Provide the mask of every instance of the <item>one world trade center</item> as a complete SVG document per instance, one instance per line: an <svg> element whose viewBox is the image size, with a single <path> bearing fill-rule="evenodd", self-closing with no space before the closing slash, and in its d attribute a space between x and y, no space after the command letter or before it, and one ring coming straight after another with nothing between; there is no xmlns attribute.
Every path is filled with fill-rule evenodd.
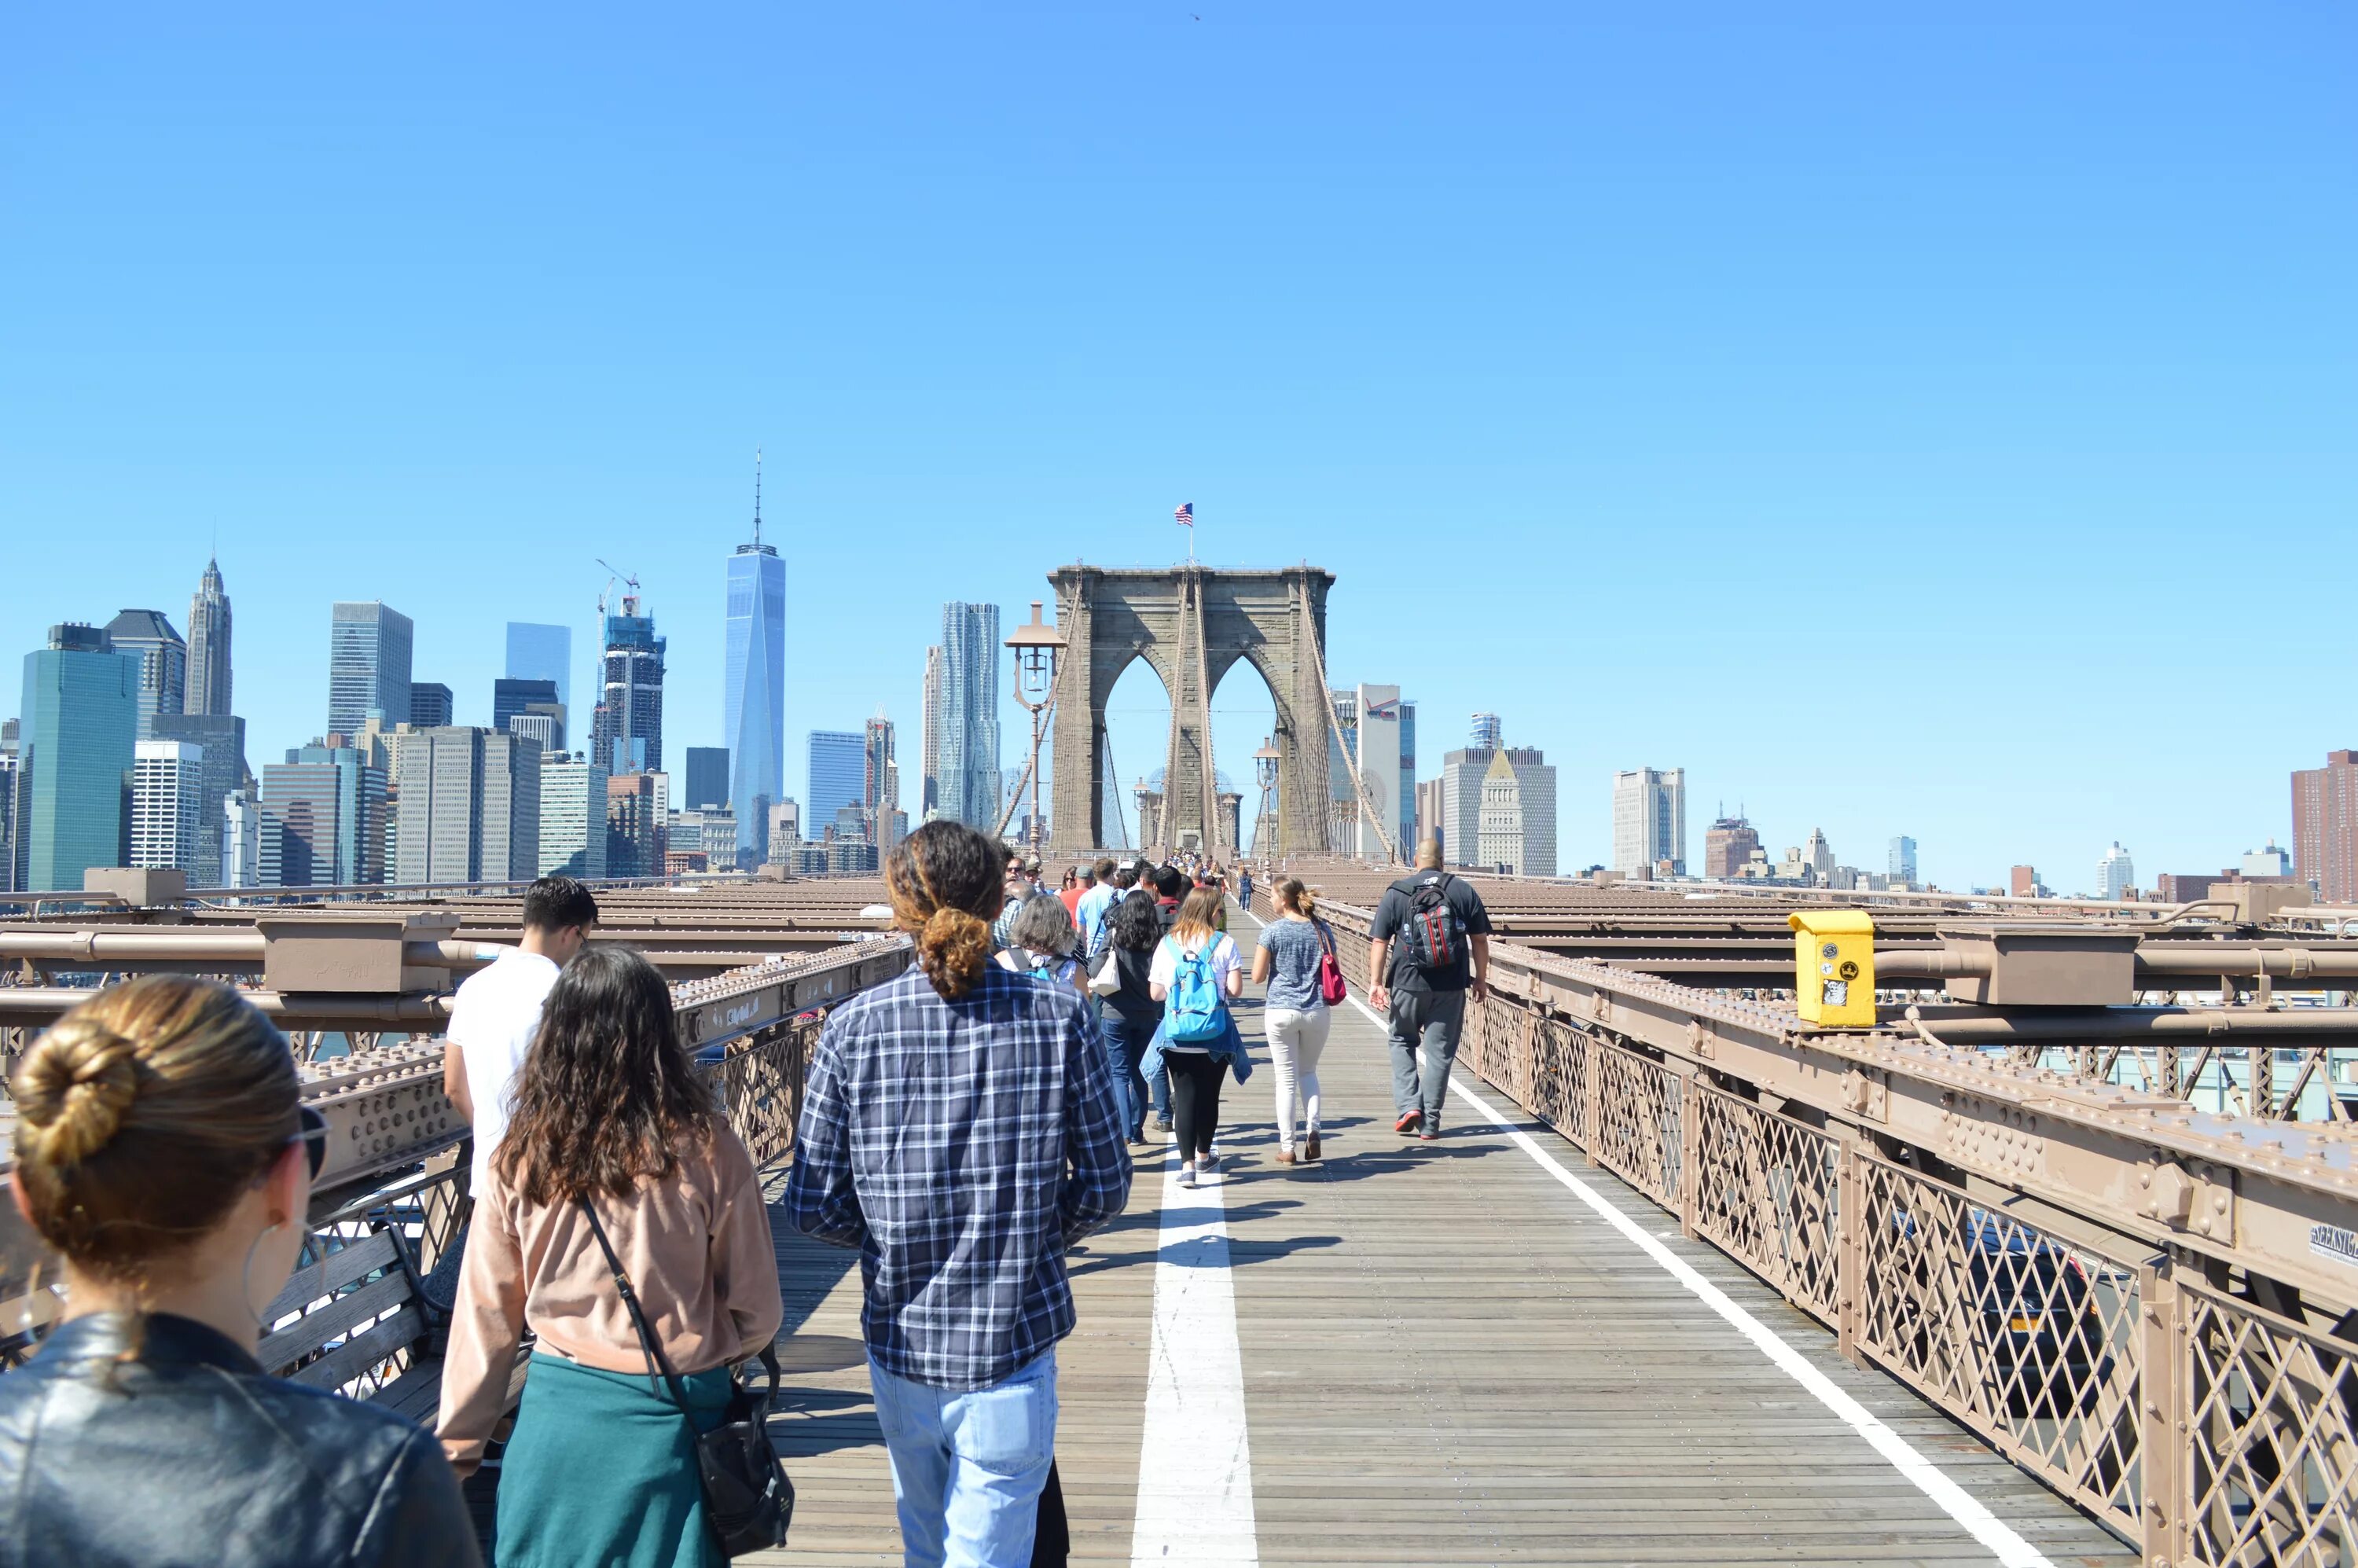
<svg viewBox="0 0 2358 1568"><path fill-rule="evenodd" d="M783 652L784 568L776 549L762 541L760 454L758 450L752 540L738 547L728 562L726 614L724 724L730 752L730 799L736 826L738 867L751 870L769 858L770 807L781 798L784 741Z"/></svg>

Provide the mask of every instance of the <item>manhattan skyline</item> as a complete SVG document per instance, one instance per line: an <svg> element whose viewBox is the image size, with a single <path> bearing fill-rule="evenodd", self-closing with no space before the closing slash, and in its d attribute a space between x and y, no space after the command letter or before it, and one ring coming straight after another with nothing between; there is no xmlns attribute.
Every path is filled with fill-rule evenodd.
<svg viewBox="0 0 2358 1568"><path fill-rule="evenodd" d="M2349 16L2103 7L1902 19L1853 7L1554 25L1501 7L1442 28L1381 7L1303 11L1287 27L1038 10L988 21L938 10L893 37L864 16L718 16L739 42L504 18L306 16L298 27L142 12L140 49L120 49L121 13L22 18L0 133L46 150L0 170L29 242L0 257L12 351L0 363L0 528L15 549L0 645L20 659L54 622L153 607L179 627L212 542L237 607L235 702L255 767L320 732L329 604L379 599L415 621L414 678L451 687L460 722L486 722L507 620L571 626L579 736L604 557L633 572L670 647L666 748L724 743L720 558L742 540L744 457L763 444L787 582L785 735L857 727L880 703L914 735L924 654L946 600L992 602L1017 618L1058 563L1162 564L1186 553L1169 510L1194 500L1204 559L1334 570L1328 666L1337 685L1395 683L1420 707L1422 777L1483 709L1560 768L1561 865L1608 860L1612 772L1681 765L1696 797L1742 799L1772 854L1820 827L1852 864L1904 832L1944 886L1996 881L2018 860L2072 888L2115 838L2152 873L2213 869L2290 829L2287 773L2358 739L2358 714L2337 699L2256 710L2239 662L2169 654L2251 614L2289 646L2332 643L2321 582L2348 576L2358 418L2358 119L2342 67L2358 49ZM1842 649L1852 684L1807 716L1768 650ZM1268 722L1251 683L1215 697L1217 754L1247 757ZM1115 723L1121 772L1145 773L1149 710ZM623 124L590 107L617 92L648 100ZM1461 637L1404 633L1433 603Z"/></svg>

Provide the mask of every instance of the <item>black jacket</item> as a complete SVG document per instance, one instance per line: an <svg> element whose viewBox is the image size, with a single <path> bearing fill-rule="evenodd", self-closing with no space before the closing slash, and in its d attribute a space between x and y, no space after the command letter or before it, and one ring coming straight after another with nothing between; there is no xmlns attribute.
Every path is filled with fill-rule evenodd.
<svg viewBox="0 0 2358 1568"><path fill-rule="evenodd" d="M62 1324L24 1367L0 1376L0 1568L399 1568L480 1564L477 1539L457 1482L432 1435L398 1414L264 1373L251 1355L210 1327L176 1316L132 1317L100 1314ZM136 1359L117 1359L136 1334L142 1337Z"/></svg>

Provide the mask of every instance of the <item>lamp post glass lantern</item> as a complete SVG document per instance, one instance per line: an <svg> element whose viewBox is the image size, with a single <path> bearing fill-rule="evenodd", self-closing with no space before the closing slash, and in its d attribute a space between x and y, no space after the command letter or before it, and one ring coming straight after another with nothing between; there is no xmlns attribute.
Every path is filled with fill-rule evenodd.
<svg viewBox="0 0 2358 1568"><path fill-rule="evenodd" d="M1031 622L1018 626L1004 643L1013 653L1015 670L1015 695L1031 714L1032 735L1029 773L1031 784L1030 841L1034 853L1039 853L1044 840L1040 805L1040 754L1044 740L1046 711L1053 702L1055 680L1068 640L1054 626L1043 622L1043 601L1031 601Z"/></svg>

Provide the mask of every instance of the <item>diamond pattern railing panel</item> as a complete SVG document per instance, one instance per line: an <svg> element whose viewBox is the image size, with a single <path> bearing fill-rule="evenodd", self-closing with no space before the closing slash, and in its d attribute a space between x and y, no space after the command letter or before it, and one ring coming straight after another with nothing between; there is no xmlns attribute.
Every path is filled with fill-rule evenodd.
<svg viewBox="0 0 2358 1568"><path fill-rule="evenodd" d="M1669 1208L1679 1207L1681 1189L1682 1081L1657 1061L1623 1047L1600 1044L1591 1053L1592 1068L1598 1076L1600 1122L1593 1150L1596 1160Z"/></svg>
<svg viewBox="0 0 2358 1568"><path fill-rule="evenodd" d="M2189 1409L2189 1562L2224 1568L2265 1564L2288 1568L2349 1568L2358 1562L2358 1345L2324 1335L2180 1276L2181 1344Z"/></svg>
<svg viewBox="0 0 2358 1568"><path fill-rule="evenodd" d="M1834 1321L1839 1303L1838 1147L1836 1140L1817 1129L1716 1088L1703 1087L1693 1096L1692 1157L1696 1161L1693 1224L1698 1234L1720 1246L1796 1303L1828 1322Z"/></svg>
<svg viewBox="0 0 2358 1568"><path fill-rule="evenodd" d="M2004 1212L1976 1206L1960 1190L1863 1151L1864 1253L1861 1349L2056 1488L2134 1537L2139 1527L2139 1393L2143 1356L2136 1270Z"/></svg>
<svg viewBox="0 0 2358 1568"><path fill-rule="evenodd" d="M1577 1145L1587 1148L1593 1131L1587 1125L1589 1100L1587 1089L1595 1043L1587 1033L1554 1019L1537 1020L1531 1043L1531 1095L1523 1103L1529 1110Z"/></svg>

